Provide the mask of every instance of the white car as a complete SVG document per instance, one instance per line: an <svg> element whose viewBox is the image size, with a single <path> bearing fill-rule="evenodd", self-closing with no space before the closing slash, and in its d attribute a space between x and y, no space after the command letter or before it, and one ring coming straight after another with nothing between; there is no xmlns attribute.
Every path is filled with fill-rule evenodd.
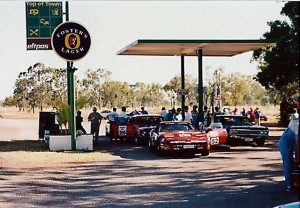
<svg viewBox="0 0 300 208"><path fill-rule="evenodd" d="M113 111L109 110L102 110L100 113L103 118L104 119L108 119L108 115Z"/></svg>
<svg viewBox="0 0 300 208"><path fill-rule="evenodd" d="M294 202L286 204L280 205L273 207L274 208L299 208L300 206L300 201L296 202Z"/></svg>

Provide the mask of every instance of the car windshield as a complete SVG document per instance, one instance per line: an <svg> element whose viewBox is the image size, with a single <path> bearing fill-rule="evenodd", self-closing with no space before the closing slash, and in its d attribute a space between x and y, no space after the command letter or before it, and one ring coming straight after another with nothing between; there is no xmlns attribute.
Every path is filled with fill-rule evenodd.
<svg viewBox="0 0 300 208"><path fill-rule="evenodd" d="M238 116L225 116L220 118L220 122L224 125L234 126L251 125L251 122L250 122L248 117Z"/></svg>
<svg viewBox="0 0 300 208"><path fill-rule="evenodd" d="M143 116L141 117L137 117L136 119L136 123L143 127L151 126L155 126L159 124L162 120L162 117L156 116Z"/></svg>
<svg viewBox="0 0 300 208"><path fill-rule="evenodd" d="M211 123L209 127L207 128L216 129L222 129L223 127L221 122L216 122L218 123Z"/></svg>
<svg viewBox="0 0 300 208"><path fill-rule="evenodd" d="M159 131L162 132L181 131L190 131L195 129L189 124L187 123L164 123L160 125Z"/></svg>

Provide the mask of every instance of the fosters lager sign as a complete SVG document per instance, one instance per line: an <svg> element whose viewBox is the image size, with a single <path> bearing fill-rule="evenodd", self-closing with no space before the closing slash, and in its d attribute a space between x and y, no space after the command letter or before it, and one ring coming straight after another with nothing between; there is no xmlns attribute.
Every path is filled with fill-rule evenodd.
<svg viewBox="0 0 300 208"><path fill-rule="evenodd" d="M68 21L59 25L54 31L52 35L52 47L56 52L59 56L68 61L74 61L83 58L88 52L90 48L91 43L91 39L89 34L87 30L81 25L75 22Z"/></svg>

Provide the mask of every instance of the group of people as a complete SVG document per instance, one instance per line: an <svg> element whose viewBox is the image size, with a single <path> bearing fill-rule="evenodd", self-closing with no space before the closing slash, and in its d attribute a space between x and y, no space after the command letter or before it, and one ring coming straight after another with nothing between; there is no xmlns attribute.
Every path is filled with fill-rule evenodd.
<svg viewBox="0 0 300 208"><path fill-rule="evenodd" d="M103 116L98 112L96 107L93 107L92 112L89 114L88 119L89 123L90 122L91 126L90 135L91 133L94 137L94 139L96 142L98 141L100 128L101 122L103 118ZM114 107L112 110L112 111L108 116L109 121L113 122L114 121L116 117L122 117L126 119L128 116L126 112L126 107L122 107L120 113L117 113L117 109ZM77 111L76 120L76 131L81 131L83 135L87 133L83 126L82 127L83 118L81 114L81 111ZM141 107L141 111L136 111L136 114L148 114L144 107Z"/></svg>
<svg viewBox="0 0 300 208"><path fill-rule="evenodd" d="M222 114L237 115L247 116L250 120L250 121L256 125L260 125L260 121L261 113L259 108L257 106L254 110L251 106L250 108L247 112L245 108L244 108L240 111L236 106L231 112L230 108L224 108L222 113L217 107L217 110L215 110L216 114Z"/></svg>
<svg viewBox="0 0 300 208"><path fill-rule="evenodd" d="M88 119L88 120L91 124L91 133L94 137L95 141L98 141L100 128L101 122L101 121L103 118L103 116L98 112L96 107L93 107L92 112L89 114ZM77 111L76 120L76 130L77 132L80 131L84 134L86 134L87 133L83 126L82 127L83 118L81 114L81 111Z"/></svg>
<svg viewBox="0 0 300 208"><path fill-rule="evenodd" d="M170 109L167 113L167 111L165 107L162 107L162 109L160 113L161 116L163 116L165 121L186 121L191 123L194 127L198 129L199 127L199 115L197 109L198 108L197 105L194 105L192 111L189 111L189 107L188 106L184 106L183 111L185 113L182 113L182 109L181 108L177 108L175 111L175 108Z"/></svg>

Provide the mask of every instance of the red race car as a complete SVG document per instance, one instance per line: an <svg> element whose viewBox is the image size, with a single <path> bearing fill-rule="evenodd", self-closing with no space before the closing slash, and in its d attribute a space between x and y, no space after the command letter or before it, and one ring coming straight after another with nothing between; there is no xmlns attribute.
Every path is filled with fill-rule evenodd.
<svg viewBox="0 0 300 208"><path fill-rule="evenodd" d="M185 152L191 154L195 154L199 153L203 156L209 155L210 151L210 143L207 135L203 132L196 130L189 122L175 121L163 121L154 129L150 132L149 149L151 151L157 150L159 156L163 155L167 152Z"/></svg>
<svg viewBox="0 0 300 208"><path fill-rule="evenodd" d="M133 125L134 131L133 140L135 144L148 144L149 140L150 136L149 138L150 131L156 127L160 122L164 120L164 117L160 115L150 114L151 115L146 114L148 115L135 115L129 118L128 122Z"/></svg>
<svg viewBox="0 0 300 208"><path fill-rule="evenodd" d="M210 142L211 145L214 146L225 145L227 142L228 134L225 128L223 128L223 126L221 122L212 122L205 131L207 134L209 138Z"/></svg>
<svg viewBox="0 0 300 208"><path fill-rule="evenodd" d="M125 139L128 141L132 141L136 143L134 144L141 144L145 143L148 144L149 136L150 131L154 128L162 121L163 121L163 117L159 115L153 115L155 114L151 115L135 115L127 118L127 119L120 117L115 118L115 119L112 123L110 120L109 125L106 126L106 135L109 136L111 141L114 139L119 139L123 140Z"/></svg>
<svg viewBox="0 0 300 208"><path fill-rule="evenodd" d="M127 140L131 140L134 136L134 128L133 124L129 123L127 118L122 117L115 117L113 122L111 121L110 121L108 126L106 126L106 135L109 136L110 140L111 141L119 139L122 141L125 139Z"/></svg>

